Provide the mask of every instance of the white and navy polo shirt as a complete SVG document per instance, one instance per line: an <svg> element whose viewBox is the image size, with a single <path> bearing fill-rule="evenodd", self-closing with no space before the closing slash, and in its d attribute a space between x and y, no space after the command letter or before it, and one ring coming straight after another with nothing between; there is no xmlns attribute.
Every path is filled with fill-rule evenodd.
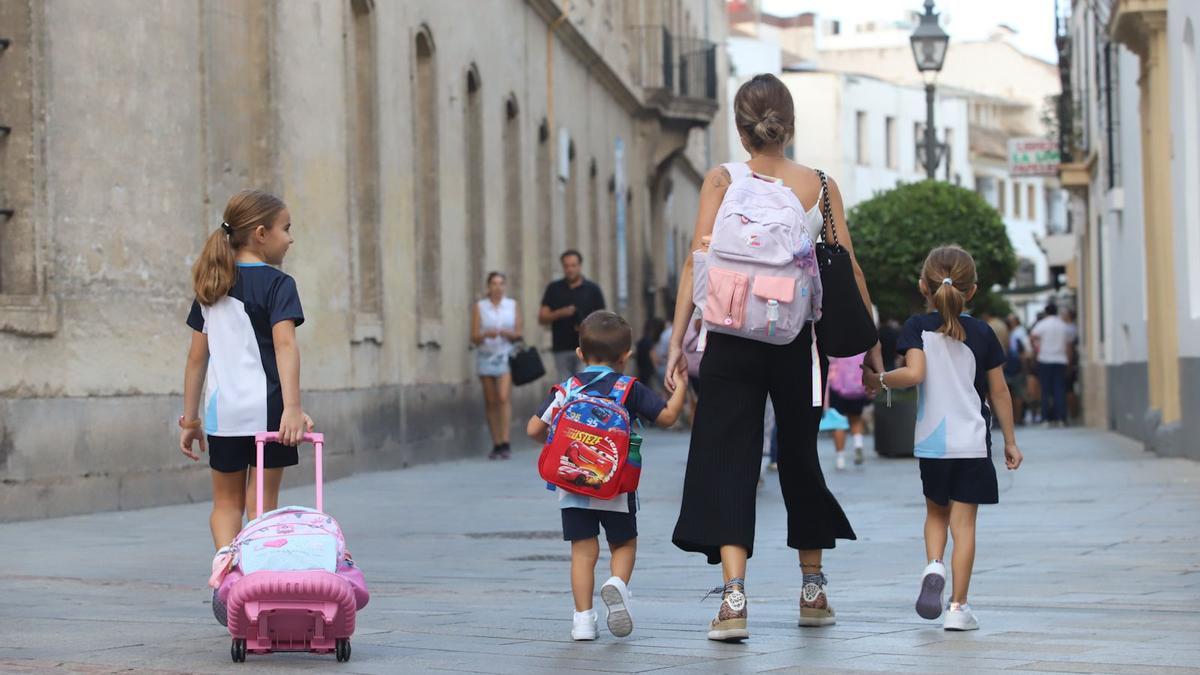
<svg viewBox="0 0 1200 675"><path fill-rule="evenodd" d="M937 332L943 323L940 314L933 312L908 318L897 341L897 351L902 354L911 349L920 349L925 352L926 372L924 382L918 387L919 395L914 456L928 459L977 458L990 456L991 444L990 433L992 414L987 401L987 371L1005 364L1005 354L993 330L984 322L964 314L959 317L967 337L961 342Z"/></svg>
<svg viewBox="0 0 1200 675"><path fill-rule="evenodd" d="M272 335L273 325L291 319L299 327L304 318L294 279L280 270L262 263L238 263L236 282L227 295L211 306L204 306L194 300L186 322L190 327L207 335L210 356L208 365L203 403L203 427L207 435L228 437L251 436L258 432L278 430L283 408L283 401Z"/></svg>

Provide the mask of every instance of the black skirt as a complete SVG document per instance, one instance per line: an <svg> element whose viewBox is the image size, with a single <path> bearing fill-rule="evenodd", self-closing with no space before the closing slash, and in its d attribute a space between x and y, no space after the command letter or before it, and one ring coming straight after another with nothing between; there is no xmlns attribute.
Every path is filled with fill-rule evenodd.
<svg viewBox="0 0 1200 675"><path fill-rule="evenodd" d="M723 334L709 333L700 371L701 390L694 419L680 514L671 540L682 550L704 553L710 564L720 563L720 546L737 544L753 554L756 498L762 452L763 426L766 398L770 394L776 413L778 432L778 473L788 517L788 547L800 550L835 548L836 540L857 538L838 502L826 486L817 452L817 432L823 409L812 406L811 326L788 345L774 345ZM822 375L827 377L827 364L822 357Z"/></svg>

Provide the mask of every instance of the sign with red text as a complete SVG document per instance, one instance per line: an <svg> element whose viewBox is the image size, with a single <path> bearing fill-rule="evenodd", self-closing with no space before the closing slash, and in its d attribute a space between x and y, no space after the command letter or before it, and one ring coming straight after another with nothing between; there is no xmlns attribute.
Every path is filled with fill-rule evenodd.
<svg viewBox="0 0 1200 675"><path fill-rule="evenodd" d="M1039 138L1014 138L1008 140L1009 172L1011 176L1057 176L1059 170L1060 158L1059 148L1056 141Z"/></svg>

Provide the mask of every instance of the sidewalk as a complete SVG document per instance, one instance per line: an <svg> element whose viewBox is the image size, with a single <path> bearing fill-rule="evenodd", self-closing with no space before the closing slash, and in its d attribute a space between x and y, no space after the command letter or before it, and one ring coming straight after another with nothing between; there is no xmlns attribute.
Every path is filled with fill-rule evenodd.
<svg viewBox="0 0 1200 675"><path fill-rule="evenodd" d="M912 607L924 558L921 536L924 506L915 461L869 457L866 465L835 473L828 441L822 442L827 478L860 536L825 556L836 627L796 628L799 575L796 555L784 546L785 514L774 473L760 492L756 552L748 571L751 640L738 646L708 642L703 631L719 605L717 598L701 599L720 579L719 569L670 545L688 447L686 434L651 432L645 443L638 567L633 580L636 631L623 641L603 632L597 643L570 642L569 546L562 542L556 503L537 478L532 447L507 462L467 461L355 476L329 484L325 503L347 531L348 542L372 589L372 603L360 613L350 663L306 654L251 655L241 667L229 662L229 635L212 620L205 583L212 554L207 524L208 503L0 525L7 560L0 575L0 672L132 672L200 673L314 671L377 673L448 671L501 673L628 672L1025 672L1200 673L1200 463L1154 457L1119 436L1086 429L1019 431L1027 464L1016 474L1000 470L1001 505L981 508L977 564L970 598L983 626L977 633L950 634L916 616ZM281 503L310 503L310 488L287 490Z"/></svg>

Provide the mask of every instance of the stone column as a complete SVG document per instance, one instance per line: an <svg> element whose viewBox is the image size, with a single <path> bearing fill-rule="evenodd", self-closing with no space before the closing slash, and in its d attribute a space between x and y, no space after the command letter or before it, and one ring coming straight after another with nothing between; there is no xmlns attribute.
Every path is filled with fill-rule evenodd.
<svg viewBox="0 0 1200 675"><path fill-rule="evenodd" d="M1176 277L1174 273L1174 235L1170 171L1171 157L1169 79L1166 0L1122 0L1114 6L1110 27L1114 39L1129 48L1140 57L1140 112L1142 143L1142 169L1144 197L1144 223L1147 263L1147 320L1149 395L1151 409L1158 412L1164 425L1177 423L1181 418L1176 290Z"/></svg>

